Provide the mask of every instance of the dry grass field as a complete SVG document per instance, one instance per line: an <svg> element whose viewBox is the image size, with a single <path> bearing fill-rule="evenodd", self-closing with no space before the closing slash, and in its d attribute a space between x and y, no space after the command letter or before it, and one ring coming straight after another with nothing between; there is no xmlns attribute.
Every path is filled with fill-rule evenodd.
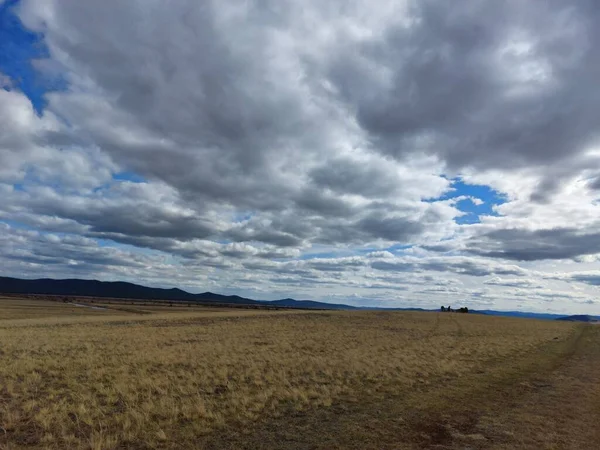
<svg viewBox="0 0 600 450"><path fill-rule="evenodd" d="M553 322L446 313L273 311L197 308L170 310L144 308L145 314L112 309L100 310L60 303L0 298L0 448L112 449L123 448L550 448L577 448L595 432L584 428L600 418L600 327Z"/></svg>
<svg viewBox="0 0 600 450"><path fill-rule="evenodd" d="M89 316L90 312L88 308L80 307L70 304L59 302L53 302L41 300L24 300L12 297L0 297L0 321L26 319L38 319L57 317L76 317ZM108 310L94 310L95 315L113 315L116 311Z"/></svg>

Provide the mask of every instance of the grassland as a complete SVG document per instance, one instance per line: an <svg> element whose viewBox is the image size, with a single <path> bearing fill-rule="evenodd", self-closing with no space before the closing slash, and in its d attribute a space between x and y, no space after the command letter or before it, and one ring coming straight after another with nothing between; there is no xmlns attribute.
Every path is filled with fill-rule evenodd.
<svg viewBox="0 0 600 450"><path fill-rule="evenodd" d="M585 389L598 403L570 401L571 414L587 412L590 420L599 417L598 381L591 365L600 363L597 347L600 328L569 323L436 313L264 311L209 308L155 309L144 307L144 313L111 309L97 310L58 303L0 299L0 448L466 448L559 448L570 439L564 432L544 430L556 415L537 416L536 401L551 410L552 403L541 401L543 389L553 385L555 398ZM579 373L559 372L579 364ZM592 439L580 430L576 439ZM562 427L571 426L563 417Z"/></svg>
<svg viewBox="0 0 600 450"><path fill-rule="evenodd" d="M40 319L56 317L82 317L90 315L90 311L85 308L62 302L53 302L41 300L25 300L13 297L0 297L0 321L27 319ZM115 315L115 310L95 310L96 316Z"/></svg>

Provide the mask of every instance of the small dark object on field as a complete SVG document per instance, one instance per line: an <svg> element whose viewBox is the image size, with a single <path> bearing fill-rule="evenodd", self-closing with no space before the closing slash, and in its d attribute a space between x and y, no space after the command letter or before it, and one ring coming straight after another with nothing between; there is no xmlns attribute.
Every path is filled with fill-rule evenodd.
<svg viewBox="0 0 600 450"><path fill-rule="evenodd" d="M451 306L449 306L446 308L443 306L441 306L441 312L454 312L465 313L469 313L468 307L462 307L457 310L452 310Z"/></svg>

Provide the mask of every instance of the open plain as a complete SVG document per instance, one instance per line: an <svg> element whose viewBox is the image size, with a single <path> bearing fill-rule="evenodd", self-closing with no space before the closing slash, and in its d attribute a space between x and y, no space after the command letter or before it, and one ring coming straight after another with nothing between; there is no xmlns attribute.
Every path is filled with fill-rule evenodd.
<svg viewBox="0 0 600 450"><path fill-rule="evenodd" d="M16 298L0 298L0 449L51 448L111 449L124 448L326 448L439 448L593 448L599 437L596 424L600 422L600 327L562 322L502 318L470 314L419 312L360 312L239 310L230 308L145 306L121 308L99 302L86 305Z"/></svg>

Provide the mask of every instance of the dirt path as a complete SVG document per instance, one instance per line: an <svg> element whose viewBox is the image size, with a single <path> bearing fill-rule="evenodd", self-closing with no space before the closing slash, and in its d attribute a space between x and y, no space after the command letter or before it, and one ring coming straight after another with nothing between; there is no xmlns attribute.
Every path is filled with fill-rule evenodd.
<svg viewBox="0 0 600 450"><path fill-rule="evenodd" d="M451 385L434 384L395 398L365 398L358 402L342 402L331 407L303 412L291 411L279 418L258 423L246 430L228 430L208 436L198 444L205 448L288 449L574 449L600 448L600 327L582 326L577 334L565 342L553 342L524 357L490 363Z"/></svg>
<svg viewBox="0 0 600 450"><path fill-rule="evenodd" d="M513 409L486 419L481 425L492 434L503 432L511 437L507 443L491 443L490 448L499 449L519 448L586 449L600 448L600 327L589 326L585 331L573 355L559 368L547 377L524 382L520 387L524 392Z"/></svg>

